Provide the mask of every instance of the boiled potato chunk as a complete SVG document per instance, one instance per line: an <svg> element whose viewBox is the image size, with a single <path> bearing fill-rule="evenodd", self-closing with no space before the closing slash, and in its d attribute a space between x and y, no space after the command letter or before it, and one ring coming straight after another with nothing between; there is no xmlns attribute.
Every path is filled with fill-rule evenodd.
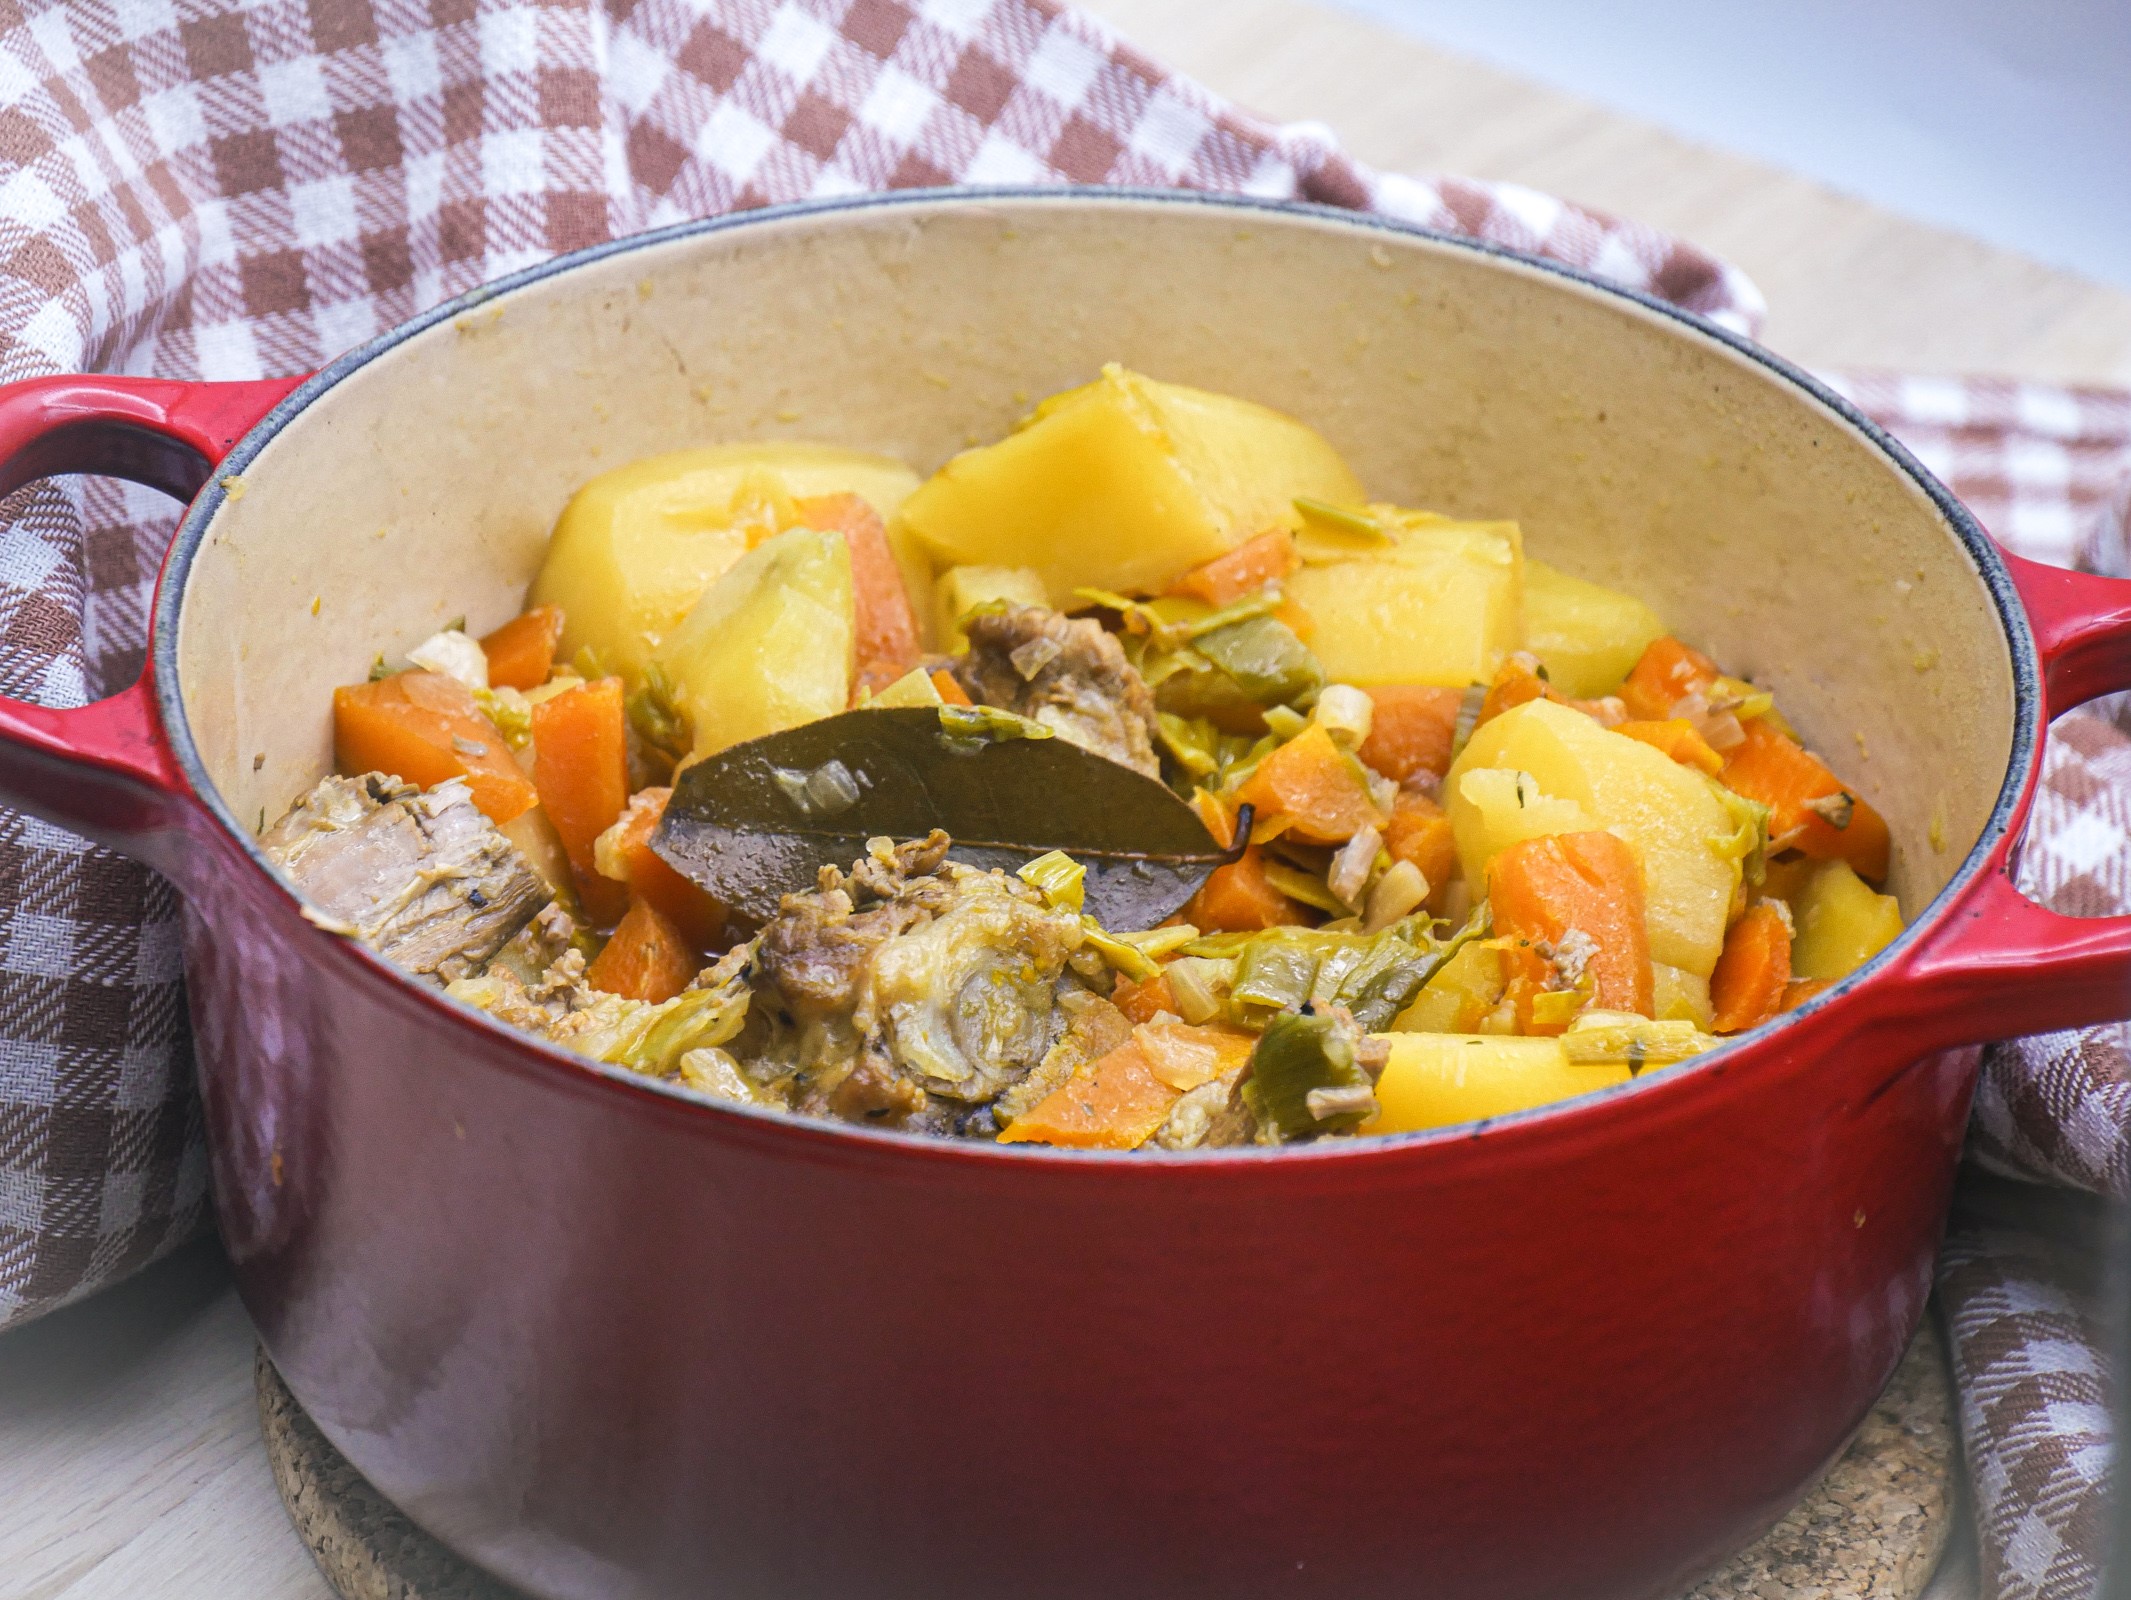
<svg viewBox="0 0 2131 1600"><path fill-rule="evenodd" d="M899 529L930 555L934 565L1028 566L1041 573L1053 606L1065 607L1080 586L1130 592L1157 592L1185 571L1276 525L1295 525L1294 498L1360 499L1360 486L1329 443L1304 424L1252 402L1156 381L1111 364L1095 382L1049 398L1008 438L955 456L909 498L900 512Z"/></svg>
<svg viewBox="0 0 2131 1600"><path fill-rule="evenodd" d="M953 566L940 575L935 587L937 636L944 654L960 654L969 644L959 622L975 608L992 601L1004 601L1016 607L1045 606L1049 603L1043 577L1032 568L973 565Z"/></svg>
<svg viewBox="0 0 2131 1600"><path fill-rule="evenodd" d="M1635 597L1587 581L1528 558L1525 564L1525 648L1540 658L1555 689L1573 698L1594 698L1615 692L1651 642L1668 631L1654 612Z"/></svg>
<svg viewBox="0 0 2131 1600"><path fill-rule="evenodd" d="M1821 863L1792 901L1796 935L1790 956L1794 978L1836 980L1857 969L1897 937L1904 926L1897 898L1872 890L1845 861Z"/></svg>
<svg viewBox="0 0 2131 1600"><path fill-rule="evenodd" d="M1384 506L1369 508L1391 537L1375 544L1344 543L1327 551L1320 539L1305 543L1305 563L1288 579L1287 594L1311 619L1310 641L1329 680L1357 685L1411 684L1458 687L1491 680L1505 655L1524 641L1524 561L1519 527L1513 522L1470 523Z"/></svg>
<svg viewBox="0 0 2131 1600"><path fill-rule="evenodd" d="M1358 1130L1365 1135L1406 1132L1479 1120L1535 1107L1627 1081L1631 1075L1625 1064L1571 1064L1559 1039L1437 1033L1397 1033L1386 1036L1391 1054L1375 1087L1380 1112Z"/></svg>
<svg viewBox="0 0 2131 1600"><path fill-rule="evenodd" d="M605 668L635 682L661 642L712 584L748 552L750 539L789 525L791 500L839 492L857 493L888 519L917 484L915 473L889 458L819 444L768 442L689 450L647 458L601 475L583 486L563 509L527 604L554 603L566 613L558 658L565 661L589 645Z"/></svg>
<svg viewBox="0 0 2131 1600"><path fill-rule="evenodd" d="M1465 785L1472 776L1492 768L1527 775L1545 800L1572 802L1595 826L1613 831L1635 847L1643 865L1651 957L1705 979L1715 967L1740 871L1737 855L1722 848L1738 832L1734 820L1707 779L1648 745L1605 728L1581 712L1546 700L1519 705L1478 727L1444 782L1448 808L1468 883L1483 885L1487 865L1503 844L1492 830L1486 797L1499 791L1500 779L1485 779L1469 794Z"/></svg>
<svg viewBox="0 0 2131 1600"><path fill-rule="evenodd" d="M1454 837L1475 842L1474 860L1486 861L1513 844L1534 838L1596 830L1601 826L1577 800L1546 794L1529 773L1504 768L1478 768L1465 773L1448 794ZM1477 884L1482 880L1468 871L1468 881Z"/></svg>
<svg viewBox="0 0 2131 1600"><path fill-rule="evenodd" d="M691 721L695 757L845 710L855 667L854 590L849 550L841 534L800 528L777 535L746 554L710 587L659 651L657 659L673 687L674 699Z"/></svg>
<svg viewBox="0 0 2131 1600"><path fill-rule="evenodd" d="M1713 1031L1714 1012L1708 978L1661 963L1653 963L1653 1018L1658 1021L1687 1021L1704 1033Z"/></svg>

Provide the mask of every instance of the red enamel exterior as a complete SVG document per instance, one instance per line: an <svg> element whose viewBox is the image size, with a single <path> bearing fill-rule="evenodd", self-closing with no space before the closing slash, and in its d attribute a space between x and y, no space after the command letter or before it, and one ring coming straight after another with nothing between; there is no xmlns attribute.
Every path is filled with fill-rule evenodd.
<svg viewBox="0 0 2131 1600"><path fill-rule="evenodd" d="M188 898L187 956L220 1219L246 1301L289 1384L354 1464L430 1529L532 1591L560 1597L697 1595L1546 1597L1654 1596L1724 1556L1775 1518L1863 1418L1921 1317L1973 1085L1975 1041L2114 1016L2131 990L2131 923L2061 919L2019 898L2004 873L2036 773L1985 871L1881 972L1711 1062L1531 1116L1438 1136L1227 1159L1045 1155L908 1140L709 1106L541 1049L402 981L363 951L318 931L195 795L161 731L151 682L77 712L0 704L0 797L139 854L172 873ZM53 470L120 472L186 492L289 384L205 386L68 378L0 389L0 486ZM2131 683L2131 586L2016 562L2053 710Z"/></svg>

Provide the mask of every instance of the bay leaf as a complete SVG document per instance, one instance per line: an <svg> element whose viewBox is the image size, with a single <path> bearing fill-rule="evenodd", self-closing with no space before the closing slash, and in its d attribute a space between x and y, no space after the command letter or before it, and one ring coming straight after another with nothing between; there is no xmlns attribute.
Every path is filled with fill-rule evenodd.
<svg viewBox="0 0 2131 1600"><path fill-rule="evenodd" d="M910 841L942 828L953 838L952 860L1010 871L1051 850L1062 850L1086 867L1086 910L1110 929L1150 928L1180 908L1212 870L1233 857L1212 841L1197 814L1162 783L1030 725L996 713L987 731L966 711L950 732L938 707L854 710L730 747L681 771L651 844L659 857L728 905L759 922L774 914L782 894L812 889L822 864L848 868L874 836Z"/></svg>

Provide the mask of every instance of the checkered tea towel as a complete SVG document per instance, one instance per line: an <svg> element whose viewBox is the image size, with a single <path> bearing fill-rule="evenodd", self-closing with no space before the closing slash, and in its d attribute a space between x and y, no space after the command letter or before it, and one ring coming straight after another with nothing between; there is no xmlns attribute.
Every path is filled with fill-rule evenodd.
<svg viewBox="0 0 2131 1600"><path fill-rule="evenodd" d="M1751 333L1762 308L1750 281L1681 242L1514 186L1377 174L1348 161L1322 128L1266 126L1130 52L1097 22L1035 0L258 0L0 0L0 381L84 368L229 380L305 370L449 295L559 252L672 221L777 201L896 187L1076 181L1187 186L1369 208L1592 269ZM0 1327L67 1301L166 1251L198 1226L205 1191L169 889L148 873L35 820L0 813ZM1994 1568L2007 1595L2079 1593L2082 1501L2099 1481L2092 1328L2073 1288L1988 1242L1949 1252L1946 1282ZM175 513L147 491L94 480L27 489L7 507L0 544L0 692L67 706L113 691L140 669L148 592ZM2131 449L2120 401L2053 391L1858 379L1856 392L2026 551L2067 556L2106 475ZM2098 1033L1998 1053L1979 1122L1979 1154L2048 1182L2121 1184L2120 1040ZM2116 908L2131 888L2086 831L2119 735L2093 714L2053 750L2050 825L2079 842L2060 873L2095 886L2081 906ZM1965 1289L1961 1261L1985 1263L1990 1285ZM2030 874L2059 857L2038 843Z"/></svg>
<svg viewBox="0 0 2131 1600"><path fill-rule="evenodd" d="M1963 1186L1938 1271L1939 1302L1948 1326L1986 1578L2000 1600L2083 1600L2095 1591L2109 1523L2111 1440L2110 1299L2125 1292L2099 1270L2114 1227L2091 1196L2121 1202L2131 1190L2131 1027L2118 1025L2024 1039L1987 1051L1970 1131L1971 1166L2021 1183L1972 1176ZM2008 383L1858 375L1831 381L1892 430L2013 550L2033 558L2131 577L2131 394ZM2052 728L2019 879L2022 890L2066 915L2099 916L2131 912L2131 746L2121 699L2061 717Z"/></svg>

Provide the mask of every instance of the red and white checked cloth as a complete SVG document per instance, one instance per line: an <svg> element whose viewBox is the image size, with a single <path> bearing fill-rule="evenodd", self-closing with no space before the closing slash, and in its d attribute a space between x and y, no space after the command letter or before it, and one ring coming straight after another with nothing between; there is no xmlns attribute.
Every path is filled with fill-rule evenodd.
<svg viewBox="0 0 2131 1600"><path fill-rule="evenodd" d="M1187 186L1368 208L1581 266L1753 332L1762 306L1749 280L1682 242L1514 186L1377 174L1350 162L1321 127L1269 127L1136 55L1090 18L1026 0L0 0L0 380L85 368L226 380L305 370L448 295L559 252L671 221L770 202L895 187L1073 181ZM0 812L0 1327L65 1302L163 1253L200 1225L205 1181L168 887L116 857L33 820ZM1996 1224L1958 1231L1942 1272L1991 1574L2003 1596L2074 1596L2090 1588L2108 1431L2095 1324L2078 1282L2032 1237ZM2119 396L1938 380L1853 378L1846 385L2024 552L2125 569L2125 536L2103 516L2110 481L2131 472L2131 402ZM0 537L0 691L64 705L111 691L140 669L148 593L174 514L151 493L96 480L38 485L8 503ZM2044 1182L2122 1193L2126 1177L2125 1036L2098 1030L1995 1052L1977 1119L1977 1159ZM2102 713L2064 725L2025 868L2036 889L2071 910L2131 906L2120 783L2131 783L2131 744Z"/></svg>

